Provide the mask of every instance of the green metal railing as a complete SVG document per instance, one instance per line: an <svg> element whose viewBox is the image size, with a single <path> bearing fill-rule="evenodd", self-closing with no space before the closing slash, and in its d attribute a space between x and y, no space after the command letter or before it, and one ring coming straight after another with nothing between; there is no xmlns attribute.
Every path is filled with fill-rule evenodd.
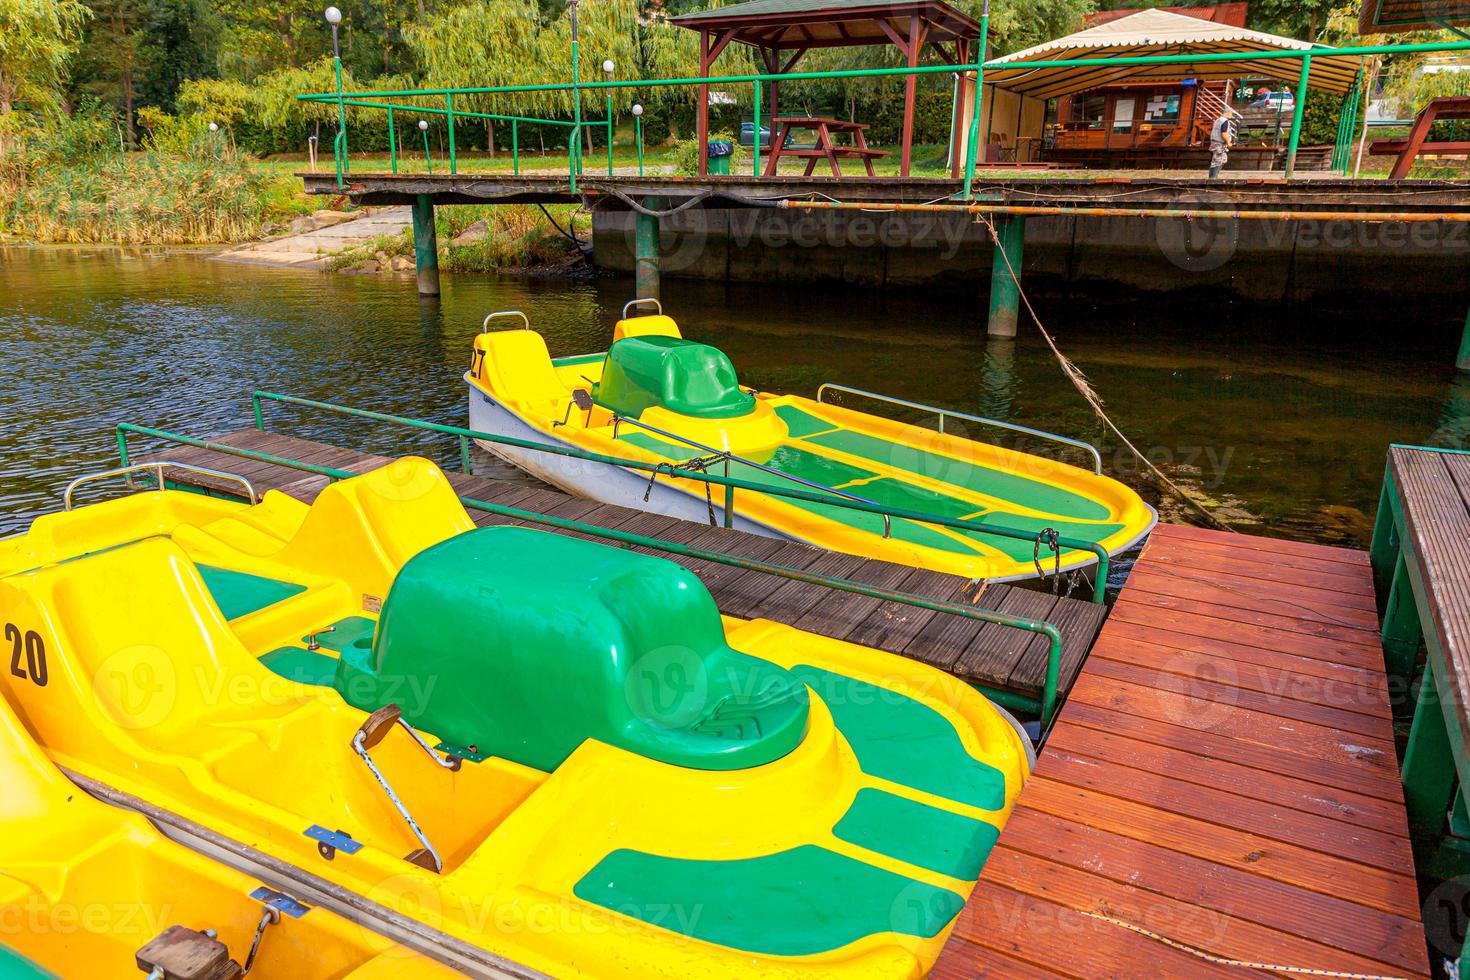
<svg viewBox="0 0 1470 980"><path fill-rule="evenodd" d="M467 496L457 496L464 506L480 511L614 541L627 547L641 547L679 556L774 575L778 577L981 622L1013 628L1045 637L1048 648L1047 670L1040 698L973 682L969 682L1003 707L1038 714L1044 731L1056 712L1063 640L1058 629L1051 623L876 586L745 557L732 555L509 506ZM348 470L315 464L150 427L121 422L116 429L116 441L122 466L132 465L127 438L130 434L285 467L336 481L362 475Z"/></svg>
<svg viewBox="0 0 1470 980"><path fill-rule="evenodd" d="M1346 175L1351 168L1353 156L1353 147L1357 136L1363 90L1364 74L1361 67L1340 113L1331 167L1336 172Z"/></svg>
<svg viewBox="0 0 1470 980"><path fill-rule="evenodd" d="M1038 541L1037 533L979 521L949 518L918 511L894 508L850 497L761 483L672 465L627 459L567 446L553 445L460 427L266 391L252 392L252 413L257 430L265 431L263 401L270 401L453 436L457 439L462 469L471 473L470 440L477 440L510 447L639 470L654 475L661 474L724 487L724 526L731 527L737 511L736 490L744 490L772 496L814 502L886 517L1031 542ZM1091 551L1098 563L1093 584L1093 603L1104 604L1111 559L1106 548L1095 542L1063 535L1056 539L1062 548Z"/></svg>
<svg viewBox="0 0 1470 980"><path fill-rule="evenodd" d="M1338 47L1316 46L1309 51L1291 50L1066 58L1021 62L983 61L988 23L988 4L982 17L977 60L969 65L935 65L782 73L769 72L705 77L696 76L635 80L581 81L577 74L574 43L574 74L572 82L361 92L309 93L296 96L301 101L347 103L342 100L385 99L496 95L543 92L571 92L575 110L572 125L574 138L569 141L569 168L573 190L580 167L579 137L584 126L600 124L582 119L581 95L584 90L632 89L708 85L733 85L902 76L921 76L940 73L975 72L976 91L967 149L963 197L970 198L979 151L978 127L982 110L984 72L1022 68L1029 71L1062 68L1131 67L1166 65L1194 66L1221 63L1289 60L1302 62L1288 159L1294 162L1311 63L1314 58L1463 51L1470 50L1470 41L1348 46ZM755 99L754 115L758 143L759 98ZM345 138L339 150L346 156Z"/></svg>

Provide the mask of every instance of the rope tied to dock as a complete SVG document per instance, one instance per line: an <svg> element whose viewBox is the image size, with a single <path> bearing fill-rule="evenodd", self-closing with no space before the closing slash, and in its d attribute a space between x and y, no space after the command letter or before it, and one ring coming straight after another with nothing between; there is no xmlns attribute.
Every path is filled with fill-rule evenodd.
<svg viewBox="0 0 1470 980"><path fill-rule="evenodd" d="M680 469L690 472L707 474L709 466L726 460L728 456L724 454L716 454L708 456L691 458L677 464L659 463L650 471L648 483L642 499L645 504L649 501L658 476L662 473L672 478L678 477ZM712 527L718 524L712 499L711 484L704 480L708 522Z"/></svg>
<svg viewBox="0 0 1470 980"><path fill-rule="evenodd" d="M1166 937L1138 925L1107 915L1087 910L1078 910L1079 914L1122 928L1213 964L1227 967L1310 976L1336 978L1340 980L1406 980L1396 975L1366 974L1317 968L1283 965L1221 957L1185 943Z"/></svg>
<svg viewBox="0 0 1470 980"><path fill-rule="evenodd" d="M1104 409L1102 400L1085 375L1070 358L1061 352L1050 332L1045 328L1021 283L1020 277L1001 243L993 221L985 213L977 213L976 219L985 226L995 248L1004 261L1007 269L1016 285L1017 293L1040 334L1058 362L1063 373L1087 403L1097 417L1142 464L1160 485L1191 506L1213 526L1221 531L1236 531L1162 472L1122 431Z"/></svg>

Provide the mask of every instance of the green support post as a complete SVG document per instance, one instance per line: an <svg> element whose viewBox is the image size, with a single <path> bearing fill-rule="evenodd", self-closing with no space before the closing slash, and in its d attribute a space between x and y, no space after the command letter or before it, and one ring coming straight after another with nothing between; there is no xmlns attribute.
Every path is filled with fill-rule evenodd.
<svg viewBox="0 0 1470 980"><path fill-rule="evenodd" d="M1293 123L1290 135L1284 176L1289 180L1293 177L1306 101L1311 61L1311 56L1303 56L1299 84L1295 93Z"/></svg>
<svg viewBox="0 0 1470 980"><path fill-rule="evenodd" d="M1381 640L1385 656L1385 669L1390 679L1400 679L1405 682L1411 677L1420 643L1423 637L1422 628L1404 555L1401 551L1394 571L1387 601L1382 617Z"/></svg>
<svg viewBox="0 0 1470 980"><path fill-rule="evenodd" d="M1025 217L1018 215L994 219L998 244L993 250L987 334L992 337L1011 338L1017 335L1020 288L1018 278L1022 272L1024 245Z"/></svg>
<svg viewBox="0 0 1470 980"><path fill-rule="evenodd" d="M453 105L453 93L445 95L446 101L447 131L449 167L449 174L457 174L455 115Z"/></svg>
<svg viewBox="0 0 1470 980"><path fill-rule="evenodd" d="M1457 782L1456 771L1446 723L1434 679L1432 664L1426 664L1402 765L1402 778L1411 834L1425 842L1437 842L1444 826Z"/></svg>
<svg viewBox="0 0 1470 980"><path fill-rule="evenodd" d="M611 90L608 90L605 107L607 116L606 131L607 148L606 152L607 168L607 174L610 178L614 173L614 152L613 145L614 129Z"/></svg>
<svg viewBox="0 0 1470 980"><path fill-rule="evenodd" d="M1456 361L1456 367L1463 371L1470 371L1470 312L1467 312L1466 322L1464 328Z"/></svg>
<svg viewBox="0 0 1470 980"><path fill-rule="evenodd" d="M759 177L761 173L760 163L761 159L761 110L762 88L761 82L758 78L753 84L753 144L752 148L753 162L752 176Z"/></svg>
<svg viewBox="0 0 1470 980"><path fill-rule="evenodd" d="M644 175L644 149L641 113L635 114L635 139L637 156L638 176L641 177Z"/></svg>
<svg viewBox="0 0 1470 980"><path fill-rule="evenodd" d="M658 299L660 290L660 218L635 211L635 297ZM648 198L643 201L644 208L657 209L659 202L658 198Z"/></svg>
<svg viewBox="0 0 1470 980"><path fill-rule="evenodd" d="M518 128L518 120L512 119L512 141L513 163L513 174L519 176Z"/></svg>
<svg viewBox="0 0 1470 980"><path fill-rule="evenodd" d="M394 175L398 173L398 169L397 146L394 109L391 107L387 109L387 115L391 171Z"/></svg>
<svg viewBox="0 0 1470 980"><path fill-rule="evenodd" d="M418 291L421 296L439 296L440 292L437 246L437 237L432 198L426 194L419 194L412 208L412 221Z"/></svg>
<svg viewBox="0 0 1470 980"><path fill-rule="evenodd" d="M980 25L980 32L974 65L975 75L974 92L972 100L972 117L967 138L965 178L962 196L967 200L972 197L972 187L977 164L979 157L980 121L983 105L984 65L988 40L989 22L989 0L984 0Z"/></svg>

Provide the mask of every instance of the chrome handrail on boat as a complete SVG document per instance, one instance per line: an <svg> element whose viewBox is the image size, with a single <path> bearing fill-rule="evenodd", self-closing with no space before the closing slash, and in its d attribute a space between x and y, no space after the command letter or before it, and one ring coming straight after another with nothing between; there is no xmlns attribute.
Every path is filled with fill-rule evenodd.
<svg viewBox="0 0 1470 980"><path fill-rule="evenodd" d="M923 411L936 413L939 418L939 433L945 433L944 422L946 417L958 418L984 425L989 425L1065 444L1087 451L1093 459L1095 474L1102 475L1102 460L1099 452L1091 443L1010 422L982 417L926 404L915 402L834 383L823 383L818 389L816 401L823 404L822 395L829 389L853 394Z"/></svg>
<svg viewBox="0 0 1470 980"><path fill-rule="evenodd" d="M623 305L621 318L626 319L628 316L628 310L633 307L645 304L652 303L657 311L657 315L662 315L663 311L659 299L649 297L631 300Z"/></svg>
<svg viewBox="0 0 1470 980"><path fill-rule="evenodd" d="M617 440L619 424L625 422L724 459L727 463L733 461L812 489L832 494L843 498L878 507L884 506L869 499L795 476L737 455L727 450L721 450L647 424L638 420L613 414L613 439ZM884 527L883 538L891 538L891 516L882 512Z"/></svg>
<svg viewBox="0 0 1470 980"><path fill-rule="evenodd" d="M489 333L489 324L492 319L499 317L516 316L520 317L523 322L523 328L530 331L531 327L528 316L523 312L519 310L504 310L490 313L486 316L482 322L482 333Z"/></svg>
<svg viewBox="0 0 1470 980"><path fill-rule="evenodd" d="M64 510L72 511L74 491L80 486L87 483L151 470L156 472L158 491L166 490L165 470L171 468L240 483L245 489L252 505L258 503L259 497L252 483L246 478L237 474L183 463L168 461L151 461L81 476L71 481L64 490Z"/></svg>

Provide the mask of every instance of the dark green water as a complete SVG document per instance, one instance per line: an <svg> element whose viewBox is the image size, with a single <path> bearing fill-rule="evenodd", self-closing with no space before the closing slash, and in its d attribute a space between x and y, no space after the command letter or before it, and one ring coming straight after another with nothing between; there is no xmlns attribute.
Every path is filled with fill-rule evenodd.
<svg viewBox="0 0 1470 980"><path fill-rule="evenodd" d="M126 420L206 437L250 424L249 392L258 387L463 425L462 372L483 314L495 309L525 309L555 354L602 350L631 284L625 279L447 278L442 302L420 302L409 279L346 276L226 264L192 254L146 255L111 250L11 248L0 248L0 534L22 529L34 515L56 508L69 478L116 463L113 425ZM1222 506L1231 520L1258 532L1336 543L1365 544L1389 442L1463 446L1470 431L1470 382L1450 367L1464 311L1409 314L1412 307L1331 313L1233 306L1207 296L1065 296L1034 287L1039 313L1100 391L1117 423L1169 474ZM1013 343L986 342L974 296L665 283L665 305L689 335L725 348L750 385L810 394L828 379L1097 441L1112 472L1135 485L1137 465L1117 451L1032 331ZM322 420L280 407L269 417L273 429L379 451L419 450L451 462L451 446L353 419Z"/></svg>

